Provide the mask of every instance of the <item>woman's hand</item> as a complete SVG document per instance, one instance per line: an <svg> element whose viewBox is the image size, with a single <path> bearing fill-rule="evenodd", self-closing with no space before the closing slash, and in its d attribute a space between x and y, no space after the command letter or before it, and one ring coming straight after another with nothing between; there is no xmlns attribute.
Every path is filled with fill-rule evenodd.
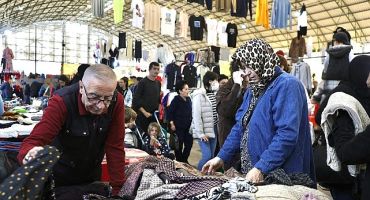
<svg viewBox="0 0 370 200"><path fill-rule="evenodd" d="M206 142L208 142L209 141L208 136L204 135L205 136L200 137L200 140Z"/></svg>
<svg viewBox="0 0 370 200"><path fill-rule="evenodd" d="M253 183L258 183L263 182L264 178L262 173L259 169L255 168L253 168L247 173L246 178L247 180Z"/></svg>
<svg viewBox="0 0 370 200"><path fill-rule="evenodd" d="M222 159L218 157L216 157L212 159L207 162L202 168L201 172L204 174L214 174L215 171L220 168L223 167L224 163Z"/></svg>

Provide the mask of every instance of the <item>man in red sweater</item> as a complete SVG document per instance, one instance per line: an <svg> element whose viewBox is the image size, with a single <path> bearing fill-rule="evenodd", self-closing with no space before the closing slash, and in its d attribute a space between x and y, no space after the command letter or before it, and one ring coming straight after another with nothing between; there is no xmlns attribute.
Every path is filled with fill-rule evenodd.
<svg viewBox="0 0 370 200"><path fill-rule="evenodd" d="M106 155L110 179L110 184L113 189L112 194L117 195L124 182L124 162L125 158L124 147L124 108L122 95L115 91L117 81L116 76L112 69L105 65L99 65L90 66L85 72L81 81L70 86L61 89L55 92L48 105L41 120L35 127L29 136L23 142L18 157L19 161L23 164L36 157L37 152L45 145L51 145L57 147L61 153L61 157L53 168L53 172L56 188L56 192L59 186L83 185L91 183L100 180L101 172L101 163L105 153Z"/></svg>

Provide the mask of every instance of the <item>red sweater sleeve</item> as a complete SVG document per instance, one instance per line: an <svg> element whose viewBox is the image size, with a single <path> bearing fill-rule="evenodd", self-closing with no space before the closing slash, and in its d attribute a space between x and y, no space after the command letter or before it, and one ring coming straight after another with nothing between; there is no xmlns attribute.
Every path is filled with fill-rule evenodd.
<svg viewBox="0 0 370 200"><path fill-rule="evenodd" d="M113 120L110 126L105 146L105 150L106 154L108 169L110 179L110 183L113 189L113 195L117 195L121 188L125 180L124 173L125 162L124 139L124 112L123 97L120 93L117 97L117 101L113 115Z"/></svg>
<svg viewBox="0 0 370 200"><path fill-rule="evenodd" d="M34 128L29 136L25 139L24 139L17 157L21 164L23 159L30 149L36 146L42 146L50 144L55 137L57 136L63 125L65 121L67 113L67 110L62 98L58 95L54 95L48 102L48 106L45 110L41 120Z"/></svg>

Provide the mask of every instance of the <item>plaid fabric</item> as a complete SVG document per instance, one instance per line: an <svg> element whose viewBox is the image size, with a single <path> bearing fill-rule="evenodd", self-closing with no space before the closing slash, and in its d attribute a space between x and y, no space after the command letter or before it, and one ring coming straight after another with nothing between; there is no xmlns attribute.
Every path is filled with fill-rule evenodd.
<svg viewBox="0 0 370 200"><path fill-rule="evenodd" d="M155 169L157 174L163 173L167 176L171 183L188 183L186 186L182 187L178 193L177 192L176 198L181 199L186 198L200 194L214 187L222 185L228 179L218 177L206 176L201 176L203 177L189 175L185 176L180 173L176 171L175 167L174 162L168 159L163 159L158 165Z"/></svg>
<svg viewBox="0 0 370 200"><path fill-rule="evenodd" d="M52 168L59 158L60 153L55 147L49 146L45 146L43 150L39 151L36 157L28 162L28 163L20 167L16 170L6 179L2 183L0 187L0 199L31 199L29 200L38 199L42 199L43 193L47 182L52 172Z"/></svg>

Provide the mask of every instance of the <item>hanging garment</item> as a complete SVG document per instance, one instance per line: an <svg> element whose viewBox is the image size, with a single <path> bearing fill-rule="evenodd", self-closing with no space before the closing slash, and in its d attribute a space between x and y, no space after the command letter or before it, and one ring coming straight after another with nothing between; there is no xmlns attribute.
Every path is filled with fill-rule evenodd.
<svg viewBox="0 0 370 200"><path fill-rule="evenodd" d="M216 64L217 63L218 63L220 59L220 47L215 46L211 46L211 50L214 54L215 60L214 58Z"/></svg>
<svg viewBox="0 0 370 200"><path fill-rule="evenodd" d="M132 22L132 26L138 28L142 29L143 24L144 14L145 10L143 1L141 0L132 0L131 5L132 16L133 16Z"/></svg>
<svg viewBox="0 0 370 200"><path fill-rule="evenodd" d="M167 65L165 69L165 73L167 78L167 89L173 90L174 88L175 90L175 86L178 81L182 80L181 69L179 66L174 63L170 63L172 64Z"/></svg>
<svg viewBox="0 0 370 200"><path fill-rule="evenodd" d="M219 21L217 27L218 41L218 45L222 47L227 47L228 45L227 40L228 42L228 34L226 32L227 25L228 23L223 21Z"/></svg>
<svg viewBox="0 0 370 200"><path fill-rule="evenodd" d="M138 59L142 58L142 42L139 40L135 40L135 58Z"/></svg>
<svg viewBox="0 0 370 200"><path fill-rule="evenodd" d="M212 45L216 46L217 44L217 29L218 21L216 19L212 19L208 18L206 19L207 29L207 39L208 45Z"/></svg>
<svg viewBox="0 0 370 200"><path fill-rule="evenodd" d="M145 7L144 18L145 18L144 22L144 26L145 30L155 31L156 32L160 32L161 24L161 6L158 4L150 2L146 2L148 3L145 3Z"/></svg>
<svg viewBox="0 0 370 200"><path fill-rule="evenodd" d="M176 10L172 9L169 9L165 7L162 7L161 10L161 34L164 35L168 35L172 37L175 37L175 28L176 14Z"/></svg>
<svg viewBox="0 0 370 200"><path fill-rule="evenodd" d="M286 28L288 24L287 25L288 18L289 20L290 30L292 27L292 19L291 8L291 4L289 0L274 0L273 5L271 16L271 27L274 28Z"/></svg>
<svg viewBox="0 0 370 200"><path fill-rule="evenodd" d="M306 45L305 40L304 38L300 38L294 37L292 41L290 46L289 53L289 57L291 57L293 63L296 63L298 61L298 57L303 57L306 52Z"/></svg>
<svg viewBox="0 0 370 200"><path fill-rule="evenodd" d="M114 17L113 15L114 19L114 23L117 24L123 21L123 13L124 5L125 1L123 0L113 0L113 5Z"/></svg>
<svg viewBox="0 0 370 200"><path fill-rule="evenodd" d="M187 38L188 26L189 26L188 22L189 24L189 17L187 13L183 11L181 11L179 15L180 31L180 35L178 36L185 38Z"/></svg>
<svg viewBox="0 0 370 200"><path fill-rule="evenodd" d="M127 37L127 48L126 52L127 56L128 59L132 59L133 57L133 41L132 37L128 36L130 37Z"/></svg>
<svg viewBox="0 0 370 200"><path fill-rule="evenodd" d="M230 52L231 51L227 48L221 48L220 51L220 60L227 61L229 60Z"/></svg>
<svg viewBox="0 0 370 200"><path fill-rule="evenodd" d="M233 23L228 23L226 28L226 32L228 35L228 47L232 47L234 48L236 47L237 39L238 32L237 25Z"/></svg>
<svg viewBox="0 0 370 200"><path fill-rule="evenodd" d="M186 65L183 70L182 73L183 76L185 81L188 83L189 88L196 87L197 85L197 69L192 65Z"/></svg>
<svg viewBox="0 0 370 200"><path fill-rule="evenodd" d="M228 12L230 10L230 6L231 6L230 0L215 0L215 3L216 11L221 12Z"/></svg>
<svg viewBox="0 0 370 200"><path fill-rule="evenodd" d="M103 18L104 16L104 12L105 0L93 0L91 1L92 5L92 12L94 17L96 17Z"/></svg>
<svg viewBox="0 0 370 200"><path fill-rule="evenodd" d="M301 81L305 88L308 92L308 94L310 94L312 90L312 83L310 66L306 63L302 61L300 61L293 65L292 69L290 73L291 74Z"/></svg>
<svg viewBox="0 0 370 200"><path fill-rule="evenodd" d="M118 47L119 49L124 48L126 48L126 34L125 32L121 32L120 34L119 32L119 40Z"/></svg>
<svg viewBox="0 0 370 200"><path fill-rule="evenodd" d="M198 16L192 15L189 17L189 21L191 40L203 40L203 29L207 30L207 29L204 17L202 16Z"/></svg>
<svg viewBox="0 0 370 200"><path fill-rule="evenodd" d="M5 71L7 72L11 72L13 71L13 67L12 60L14 59L14 55L12 51L9 47L6 47L3 52L3 58L5 58Z"/></svg>
<svg viewBox="0 0 370 200"><path fill-rule="evenodd" d="M305 5L303 5L300 11L300 13L298 17L297 29L298 33L297 31L298 37L299 37L307 35L307 14Z"/></svg>
<svg viewBox="0 0 370 200"><path fill-rule="evenodd" d="M268 1L266 0L257 0L256 16L255 21L256 25L262 25L264 28L269 29L269 20Z"/></svg>
<svg viewBox="0 0 370 200"><path fill-rule="evenodd" d="M232 0L231 9L231 13L230 11L231 16L242 17L247 17L248 9L249 6L250 16L251 21L252 19L252 1L250 0Z"/></svg>

